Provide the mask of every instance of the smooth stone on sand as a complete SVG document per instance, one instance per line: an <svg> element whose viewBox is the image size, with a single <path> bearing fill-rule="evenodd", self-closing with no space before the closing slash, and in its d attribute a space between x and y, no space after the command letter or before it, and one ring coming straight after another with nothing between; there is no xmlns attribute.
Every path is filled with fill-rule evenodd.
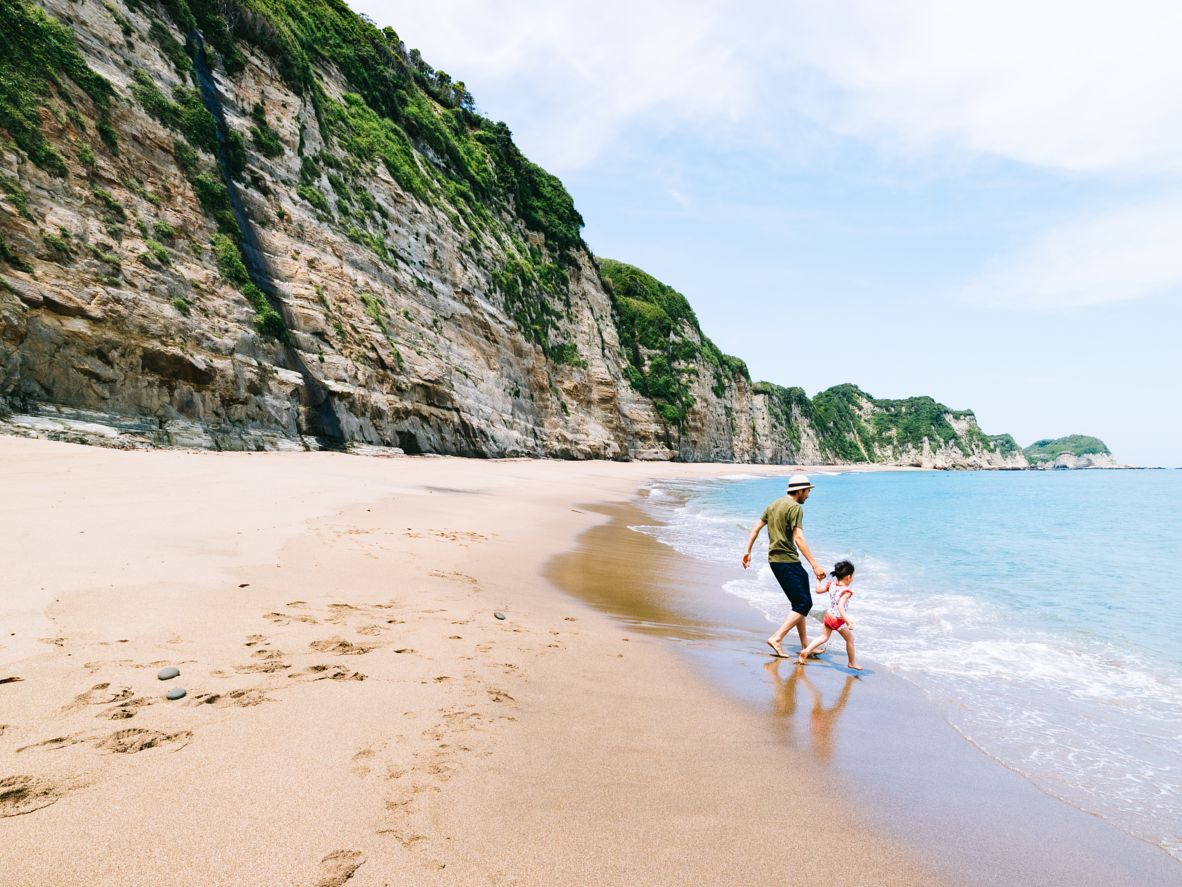
<svg viewBox="0 0 1182 887"><path fill-rule="evenodd" d="M174 687L167 692L166 697L169 700L178 700L185 697L187 695L187 691L183 688L178 687Z"/></svg>
<svg viewBox="0 0 1182 887"><path fill-rule="evenodd" d="M499 611L495 611L493 615L496 618L500 620L505 620L506 618L505 614Z"/></svg>
<svg viewBox="0 0 1182 887"><path fill-rule="evenodd" d="M162 681L169 680L178 676L180 673L179 669L175 667L167 667L160 670L158 674L158 679Z"/></svg>

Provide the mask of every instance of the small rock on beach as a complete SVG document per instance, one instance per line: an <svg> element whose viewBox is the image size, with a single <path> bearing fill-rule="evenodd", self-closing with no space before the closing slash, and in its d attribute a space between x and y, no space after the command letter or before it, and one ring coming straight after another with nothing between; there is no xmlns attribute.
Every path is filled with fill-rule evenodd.
<svg viewBox="0 0 1182 887"><path fill-rule="evenodd" d="M158 679L162 681L169 680L179 676L180 672L178 668L174 667L167 667L160 670L158 674Z"/></svg>
<svg viewBox="0 0 1182 887"><path fill-rule="evenodd" d="M167 692L166 697L169 700L178 700L183 698L187 695L187 691L183 688L178 687L174 687Z"/></svg>

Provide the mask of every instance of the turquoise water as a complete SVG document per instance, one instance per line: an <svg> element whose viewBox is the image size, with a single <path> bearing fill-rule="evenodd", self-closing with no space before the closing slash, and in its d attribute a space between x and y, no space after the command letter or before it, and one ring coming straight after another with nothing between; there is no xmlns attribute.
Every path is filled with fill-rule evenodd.
<svg viewBox="0 0 1182 887"><path fill-rule="evenodd" d="M813 474L817 487L805 507L807 538L823 566L847 557L858 567L850 615L856 620L860 660L890 669L919 686L959 731L985 751L1051 793L1182 857L1182 471L1083 471L1079 472L937 472ZM666 525L639 528L684 553L730 566L738 564L749 528L767 502L783 494L783 479L736 477L723 482L656 483L647 502ZM760 564L718 589L747 601L768 625L782 621L787 603L766 566L765 535L754 558Z"/></svg>

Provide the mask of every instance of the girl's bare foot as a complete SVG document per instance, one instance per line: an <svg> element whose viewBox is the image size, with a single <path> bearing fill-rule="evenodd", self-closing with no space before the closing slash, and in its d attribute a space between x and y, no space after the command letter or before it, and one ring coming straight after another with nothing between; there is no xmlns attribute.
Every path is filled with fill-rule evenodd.
<svg viewBox="0 0 1182 887"><path fill-rule="evenodd" d="M848 668L855 671L859 671L863 670L862 667L854 663L848 663Z"/></svg>
<svg viewBox="0 0 1182 887"><path fill-rule="evenodd" d="M766 642L771 648L776 656L780 658L787 658L784 653L779 643L774 640L769 638Z"/></svg>
<svg viewBox="0 0 1182 887"><path fill-rule="evenodd" d="M797 656L796 662L798 665L802 665L806 664L807 658L803 651Z"/></svg>

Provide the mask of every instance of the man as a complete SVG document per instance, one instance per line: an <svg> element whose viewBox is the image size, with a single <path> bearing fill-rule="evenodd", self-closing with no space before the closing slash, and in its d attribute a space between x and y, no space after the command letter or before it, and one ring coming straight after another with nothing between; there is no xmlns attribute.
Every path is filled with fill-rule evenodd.
<svg viewBox="0 0 1182 887"><path fill-rule="evenodd" d="M791 605L791 611L786 620L767 642L778 658L785 656L780 644L794 625L798 631L802 649L808 646L806 617L812 606L812 592L810 578L801 564L801 554L808 561L818 580L825 579L826 573L817 563L808 547L802 528L803 518L802 505L808 498L813 487L806 475L796 474L790 478L785 496L768 505L760 519L752 528L742 560L744 570L749 566L752 548L762 529L767 526L769 541L768 558L770 567Z"/></svg>

